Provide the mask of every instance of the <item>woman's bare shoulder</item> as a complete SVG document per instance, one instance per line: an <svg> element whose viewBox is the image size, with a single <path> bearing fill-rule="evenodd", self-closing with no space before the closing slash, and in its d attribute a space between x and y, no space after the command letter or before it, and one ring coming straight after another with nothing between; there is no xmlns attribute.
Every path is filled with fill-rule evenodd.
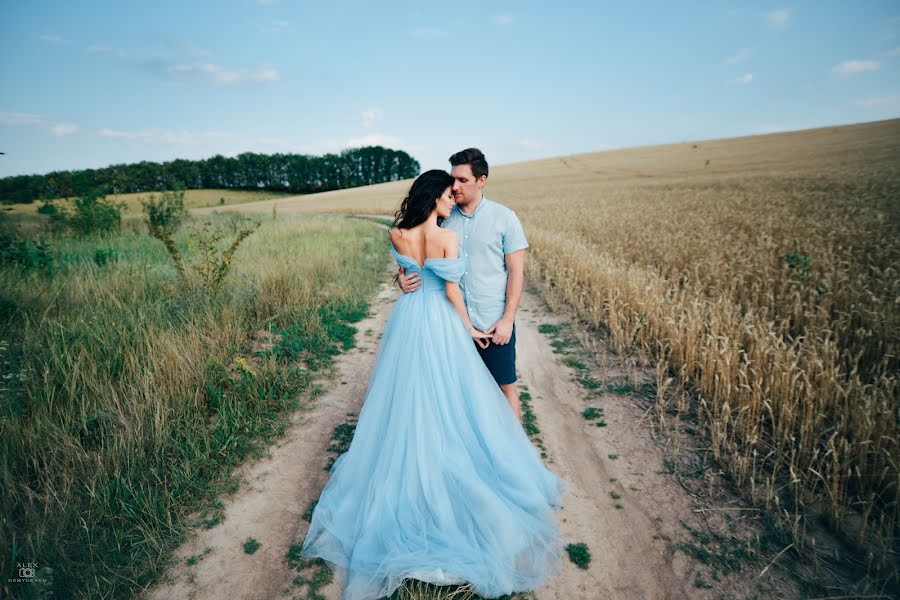
<svg viewBox="0 0 900 600"><path fill-rule="evenodd" d="M440 234L443 239L450 241L457 241L457 233L453 229L447 228L440 228Z"/></svg>
<svg viewBox="0 0 900 600"><path fill-rule="evenodd" d="M458 254L458 241L456 232L451 229L441 229L440 240L440 244L444 252L444 256L448 258L456 258Z"/></svg>

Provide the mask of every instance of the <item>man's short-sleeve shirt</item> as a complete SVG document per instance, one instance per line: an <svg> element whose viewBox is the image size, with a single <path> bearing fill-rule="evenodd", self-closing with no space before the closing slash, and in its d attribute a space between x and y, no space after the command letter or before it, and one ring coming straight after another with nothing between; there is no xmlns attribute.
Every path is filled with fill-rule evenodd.
<svg viewBox="0 0 900 600"><path fill-rule="evenodd" d="M465 257L467 266L460 283L469 317L475 327L483 331L488 329L502 317L505 307L508 274L504 255L529 247L520 221L513 210L483 197L473 214L467 215L461 211L458 205L453 208L450 215L443 221L442 226L454 230L458 237L460 257Z"/></svg>

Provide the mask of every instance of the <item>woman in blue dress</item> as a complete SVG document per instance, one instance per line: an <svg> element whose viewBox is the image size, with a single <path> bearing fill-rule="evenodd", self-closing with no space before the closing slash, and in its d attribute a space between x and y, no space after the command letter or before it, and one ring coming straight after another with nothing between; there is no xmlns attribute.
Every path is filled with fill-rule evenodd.
<svg viewBox="0 0 900 600"><path fill-rule="evenodd" d="M465 270L465 259L459 257L456 233L439 225L455 205L450 190L453 180L447 172L432 169L416 179L397 213L391 233L393 259L409 273L418 272L423 282L416 291L399 296L387 321L350 448L336 460L317 504L301 552L305 557L322 557L343 585L342 600L372 600L392 595L406 577L440 585L467 583L480 596L488 598L534 589L561 569L562 544L554 517L570 484L547 469L472 342L484 345L490 337L471 325L458 284Z"/></svg>

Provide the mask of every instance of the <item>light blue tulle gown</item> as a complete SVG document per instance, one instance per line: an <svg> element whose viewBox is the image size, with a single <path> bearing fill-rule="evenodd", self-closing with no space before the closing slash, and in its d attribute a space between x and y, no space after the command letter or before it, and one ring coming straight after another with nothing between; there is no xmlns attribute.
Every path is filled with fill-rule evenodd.
<svg viewBox="0 0 900 600"><path fill-rule="evenodd" d="M547 469L475 348L463 322L445 294L445 280L458 282L465 269L465 259L430 258L422 265L392 248L392 256L408 273L419 272L423 281L416 291L401 295L393 308L385 328L351 445L336 461L315 508L301 554L325 559L343 587L343 600L369 600L391 595L406 577L441 585L468 583L484 598L537 588L561 569L562 543L553 517L570 485Z"/></svg>

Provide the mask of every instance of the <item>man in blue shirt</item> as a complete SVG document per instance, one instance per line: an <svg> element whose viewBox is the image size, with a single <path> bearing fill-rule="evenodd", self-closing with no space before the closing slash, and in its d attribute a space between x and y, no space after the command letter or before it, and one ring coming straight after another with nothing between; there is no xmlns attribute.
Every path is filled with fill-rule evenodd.
<svg viewBox="0 0 900 600"><path fill-rule="evenodd" d="M467 311L474 327L493 336L485 349L476 344L479 353L521 422L520 398L516 389L515 350L515 317L524 287L524 266L525 250L528 246L522 226L514 211L484 197L483 190L488 174L488 164L482 152L476 148L469 148L450 156L454 181L452 190L456 204L441 226L451 228L457 233L459 244L459 257L466 257L467 269L459 283L463 294ZM399 280L401 289L405 292L416 290L420 282L417 273L407 277L401 273Z"/></svg>

